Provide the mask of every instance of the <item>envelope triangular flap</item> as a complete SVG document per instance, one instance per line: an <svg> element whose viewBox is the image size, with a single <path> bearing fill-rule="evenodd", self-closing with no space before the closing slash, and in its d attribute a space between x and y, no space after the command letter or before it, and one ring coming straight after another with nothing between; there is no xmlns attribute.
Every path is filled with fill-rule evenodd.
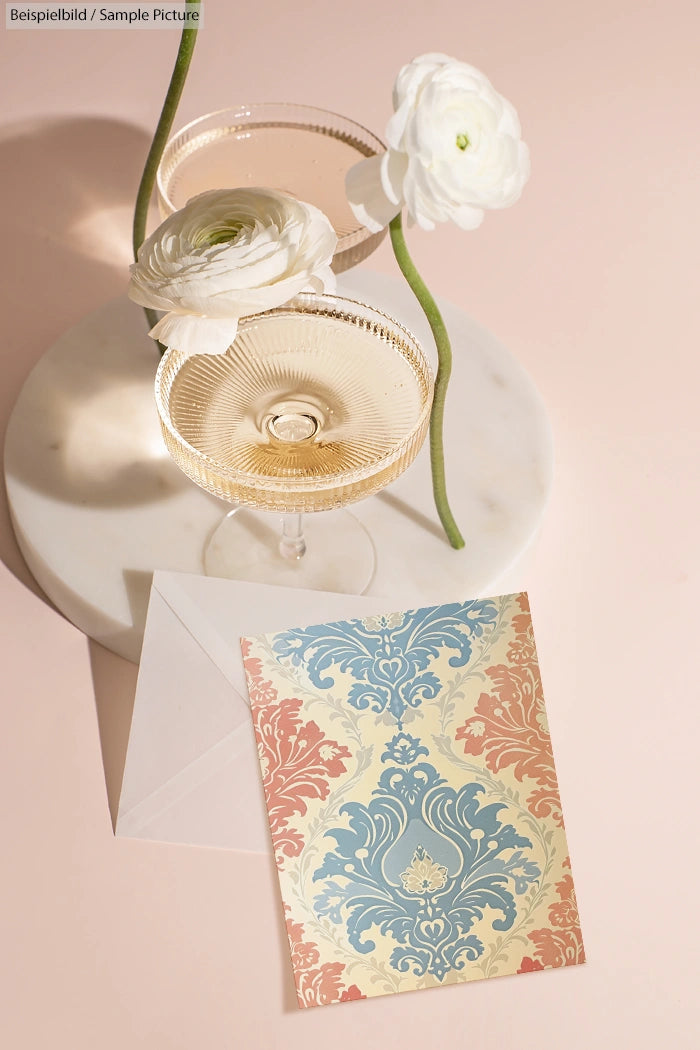
<svg viewBox="0 0 700 1050"><path fill-rule="evenodd" d="M150 643L143 648L120 803L120 816L127 812L176 776L229 735L248 718L248 712L240 697L232 694L231 684L208 655L203 654L199 640L183 624L181 619L155 586L150 597L147 626Z"/></svg>
<svg viewBox="0 0 700 1050"><path fill-rule="evenodd" d="M395 603L388 599L314 591L175 573L155 572L154 586L207 654L240 695L247 701L247 685L240 652L240 637L272 632L325 620L367 615L382 611L392 611Z"/></svg>

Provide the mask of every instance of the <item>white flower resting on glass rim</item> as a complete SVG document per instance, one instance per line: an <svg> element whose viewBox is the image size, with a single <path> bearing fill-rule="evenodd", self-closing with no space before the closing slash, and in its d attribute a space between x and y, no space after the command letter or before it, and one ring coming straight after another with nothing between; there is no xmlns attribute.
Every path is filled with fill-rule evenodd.
<svg viewBox="0 0 700 1050"><path fill-rule="evenodd" d="M325 292L335 290L335 276L329 268L338 239L328 219L319 209L281 193L261 188L239 188L207 191L189 200L185 207L169 216L139 248L137 262L131 265L130 298L143 306L167 312L148 334L165 345L189 354L225 352L235 338L239 319L284 304L303 291Z"/></svg>
<svg viewBox="0 0 700 1050"><path fill-rule="evenodd" d="M420 56L401 69L395 82L393 95L394 113L385 129L389 149L384 154L361 161L347 173L346 188L349 201L357 219L374 232L382 229L406 206L409 218L428 231L437 223L450 220L466 231L479 226L487 209L505 208L517 201L530 172L529 150L521 138L520 124L514 107L493 88L489 80L476 68L437 52Z"/></svg>

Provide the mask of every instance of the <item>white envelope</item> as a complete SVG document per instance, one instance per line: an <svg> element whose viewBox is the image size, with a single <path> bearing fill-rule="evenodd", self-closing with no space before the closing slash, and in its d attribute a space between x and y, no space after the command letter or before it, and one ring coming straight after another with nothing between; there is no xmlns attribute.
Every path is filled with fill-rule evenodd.
<svg viewBox="0 0 700 1050"><path fill-rule="evenodd" d="M270 851L268 828L239 637L393 610L391 600L269 586L157 570L153 579L116 827L118 836L265 853Z"/></svg>

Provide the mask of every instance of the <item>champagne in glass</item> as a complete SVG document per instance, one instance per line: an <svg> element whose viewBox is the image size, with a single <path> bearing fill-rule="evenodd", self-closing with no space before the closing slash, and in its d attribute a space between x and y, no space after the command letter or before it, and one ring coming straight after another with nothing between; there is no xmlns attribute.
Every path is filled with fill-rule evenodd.
<svg viewBox="0 0 700 1050"><path fill-rule="evenodd" d="M273 541L270 526L239 509L226 517L207 544L203 563L208 574L317 588L361 592L368 586L374 568L373 547L361 524L348 513L324 527L321 520L313 521L313 538L301 526L301 513L336 510L381 490L410 465L425 438L430 410L433 377L418 342L403 326L373 308L331 295L303 295L285 306L242 320L236 339L225 355L186 356L176 350L168 350L157 373L156 394L166 446L181 469L204 489L238 506L283 513L282 539Z"/></svg>

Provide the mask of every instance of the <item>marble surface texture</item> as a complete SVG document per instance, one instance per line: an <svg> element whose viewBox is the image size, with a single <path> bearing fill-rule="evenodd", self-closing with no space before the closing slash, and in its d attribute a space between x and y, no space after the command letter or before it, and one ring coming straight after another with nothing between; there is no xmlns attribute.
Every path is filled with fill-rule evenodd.
<svg viewBox="0 0 700 1050"><path fill-rule="evenodd" d="M5 478L15 534L32 573L58 608L88 635L129 660L138 661L153 569L202 572L202 554L208 538L230 506L192 484L171 461L162 442L153 396L153 380L157 356L139 307L125 299L118 299L80 321L50 348L28 378L10 418L5 447ZM464 550L454 551L445 539L433 505L427 444L409 470L382 493L353 505L352 511L371 534L376 553L376 571L366 593L394 598L398 604L427 604L462 596L476 596L498 587L523 586L524 558L541 522L552 479L551 433L543 403L524 369L497 340L457 308L445 303L445 319L454 344L454 369L448 395L445 435L448 484L453 511L467 541ZM416 332L435 359L429 328L403 279L361 268L341 277L339 292L383 308ZM268 515L275 528L279 517Z"/></svg>

